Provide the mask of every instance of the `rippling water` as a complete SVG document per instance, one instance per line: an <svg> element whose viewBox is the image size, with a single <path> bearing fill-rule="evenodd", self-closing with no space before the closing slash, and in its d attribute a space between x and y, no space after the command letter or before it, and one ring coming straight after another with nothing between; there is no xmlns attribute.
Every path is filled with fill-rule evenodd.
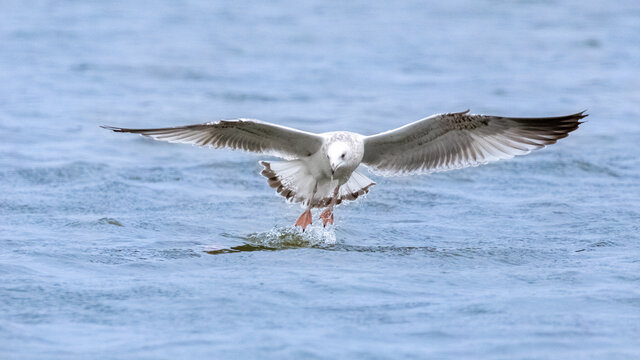
<svg viewBox="0 0 640 360"><path fill-rule="evenodd" d="M640 7L636 1L597 2L563 1L344 2L294 1L217 3L208 1L104 2L28 2L8 0L0 6L0 358L279 358L484 358L633 359L640 357L640 107ZM524 157L476 168L419 177L374 178L377 184L366 198L336 209L336 226L326 230L316 225L303 235L292 226L302 209L283 202L259 175L258 156L156 142L101 130L98 124L147 127L176 125L239 117L252 117L318 132L342 129L371 134L435 113L466 110L514 116L549 116L589 109L588 122L561 143Z"/></svg>

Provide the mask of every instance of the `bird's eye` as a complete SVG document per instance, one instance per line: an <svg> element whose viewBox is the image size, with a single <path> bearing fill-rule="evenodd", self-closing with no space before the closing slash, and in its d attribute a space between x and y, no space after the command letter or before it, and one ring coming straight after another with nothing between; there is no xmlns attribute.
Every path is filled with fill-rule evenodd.
<svg viewBox="0 0 640 360"><path fill-rule="evenodd" d="M344 160L346 153L343 153L341 156L342 160L343 158Z"/></svg>

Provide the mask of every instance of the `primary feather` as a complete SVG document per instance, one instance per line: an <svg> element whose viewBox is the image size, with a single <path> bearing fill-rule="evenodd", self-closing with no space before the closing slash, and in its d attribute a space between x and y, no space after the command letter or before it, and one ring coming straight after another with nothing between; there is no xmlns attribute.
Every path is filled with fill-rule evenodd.
<svg viewBox="0 0 640 360"><path fill-rule="evenodd" d="M288 159L309 156L319 150L323 143L323 138L319 135L287 127L251 119L235 119L201 124L164 128L137 129L121 128L109 126L102 126L103 128L117 132L136 133L163 141L183 143L216 148L229 148L276 156Z"/></svg>
<svg viewBox="0 0 640 360"><path fill-rule="evenodd" d="M365 137L364 142L365 152L362 162L371 167L374 171L384 175L394 175L437 172L477 165L528 153L533 150L555 143L559 139L566 137L568 133L578 128L581 119L588 116L582 112L566 116L539 118L517 118L470 114L466 112L433 115L402 127L375 135Z"/></svg>

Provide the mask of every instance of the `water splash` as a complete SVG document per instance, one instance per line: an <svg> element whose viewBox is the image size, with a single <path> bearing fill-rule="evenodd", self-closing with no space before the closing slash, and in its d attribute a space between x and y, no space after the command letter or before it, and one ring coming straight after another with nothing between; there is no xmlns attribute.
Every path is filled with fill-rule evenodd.
<svg viewBox="0 0 640 360"><path fill-rule="evenodd" d="M310 226L304 233L299 228L292 226L283 227L277 226L268 231L250 234L240 238L244 244L227 248L215 248L206 250L206 252L213 255L239 252L284 250L298 248L316 248L330 246L336 244L336 236L333 228L325 228L318 226Z"/></svg>

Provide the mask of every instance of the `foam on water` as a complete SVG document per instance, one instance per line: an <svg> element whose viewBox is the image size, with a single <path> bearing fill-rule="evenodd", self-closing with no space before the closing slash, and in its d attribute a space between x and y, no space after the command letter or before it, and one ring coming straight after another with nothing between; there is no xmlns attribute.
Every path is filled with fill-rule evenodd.
<svg viewBox="0 0 640 360"><path fill-rule="evenodd" d="M275 227L269 231L250 234L245 237L239 237L245 244L226 248L207 247L206 252L213 255L235 252L248 251L273 250L279 250L300 248L325 247L336 244L336 234L332 227L327 228L316 225L309 225L304 232L298 227L291 226L285 227Z"/></svg>

